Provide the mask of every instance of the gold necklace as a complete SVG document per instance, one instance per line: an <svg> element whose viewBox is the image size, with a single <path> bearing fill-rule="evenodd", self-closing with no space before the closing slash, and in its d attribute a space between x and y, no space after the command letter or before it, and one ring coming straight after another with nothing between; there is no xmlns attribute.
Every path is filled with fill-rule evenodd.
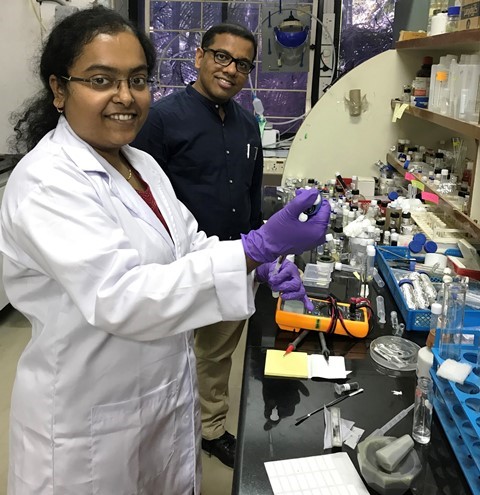
<svg viewBox="0 0 480 495"><path fill-rule="evenodd" d="M128 181L130 181L132 177L132 170L130 166L129 168L129 173L126 179Z"/></svg>

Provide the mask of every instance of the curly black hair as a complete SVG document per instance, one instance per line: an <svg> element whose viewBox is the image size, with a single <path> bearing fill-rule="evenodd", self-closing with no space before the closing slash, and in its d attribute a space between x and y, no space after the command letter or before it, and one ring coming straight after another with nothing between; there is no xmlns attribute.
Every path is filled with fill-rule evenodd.
<svg viewBox="0 0 480 495"><path fill-rule="evenodd" d="M40 57L39 72L43 87L36 95L26 100L20 109L11 114L10 121L14 128L15 133L11 138L9 143L13 152L24 153L29 151L50 131L56 127L60 115L53 104L54 96L49 83L50 76L54 75L60 78L69 72L70 68L81 54L84 46L90 42L99 34L116 34L121 32L130 31L137 37L145 53L149 76L153 73L155 67L156 53L153 45L147 35L136 26L118 13L102 6L97 6L87 9L81 10L67 17L54 26L44 46Z"/></svg>

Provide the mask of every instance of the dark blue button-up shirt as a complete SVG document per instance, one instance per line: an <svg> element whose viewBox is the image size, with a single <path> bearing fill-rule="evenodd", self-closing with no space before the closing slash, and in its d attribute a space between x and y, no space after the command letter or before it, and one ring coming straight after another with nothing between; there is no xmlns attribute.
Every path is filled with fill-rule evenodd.
<svg viewBox="0 0 480 495"><path fill-rule="evenodd" d="M219 113L219 106L203 96L190 85L186 89L167 96L153 104L146 122L132 145L149 153L154 157L169 177L178 197L189 209L197 219L200 229L211 235L217 235L221 240L238 239L240 235L260 226L262 222L261 203L261 188L263 169L263 159L260 133L256 119L233 100L223 105L225 117L222 122Z"/></svg>

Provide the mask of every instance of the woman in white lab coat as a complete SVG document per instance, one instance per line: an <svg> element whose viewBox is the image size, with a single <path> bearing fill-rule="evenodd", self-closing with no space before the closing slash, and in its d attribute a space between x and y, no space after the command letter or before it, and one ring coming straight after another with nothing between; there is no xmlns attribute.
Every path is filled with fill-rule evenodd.
<svg viewBox="0 0 480 495"><path fill-rule="evenodd" d="M40 66L44 90L28 107L17 124L17 142L30 152L20 161L9 179L1 209L0 249L4 256L4 282L9 299L32 323L32 338L20 358L12 396L10 435L9 494L189 495L200 491L200 426L192 329L223 320L243 319L254 312L253 268L289 252L300 252L322 242L329 214L328 207L304 224L294 218L316 199L310 194L301 195L260 229L238 241L220 242L197 231L197 222L177 199L165 174L149 155L128 146L145 120L151 100L146 81L153 70L155 54L146 36L115 12L99 7L77 12L54 28L44 48ZM304 294L295 277L274 279L267 267L262 278L301 299Z"/></svg>

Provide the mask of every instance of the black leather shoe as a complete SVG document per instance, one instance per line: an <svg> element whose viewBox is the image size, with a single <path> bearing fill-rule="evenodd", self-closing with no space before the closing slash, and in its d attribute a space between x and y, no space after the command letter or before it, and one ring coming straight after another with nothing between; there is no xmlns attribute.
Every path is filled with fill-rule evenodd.
<svg viewBox="0 0 480 495"><path fill-rule="evenodd" d="M234 468L235 458L236 440L234 436L225 430L225 433L219 438L212 440L207 440L202 437L202 449L210 456L212 455L218 458L222 463L231 468Z"/></svg>

